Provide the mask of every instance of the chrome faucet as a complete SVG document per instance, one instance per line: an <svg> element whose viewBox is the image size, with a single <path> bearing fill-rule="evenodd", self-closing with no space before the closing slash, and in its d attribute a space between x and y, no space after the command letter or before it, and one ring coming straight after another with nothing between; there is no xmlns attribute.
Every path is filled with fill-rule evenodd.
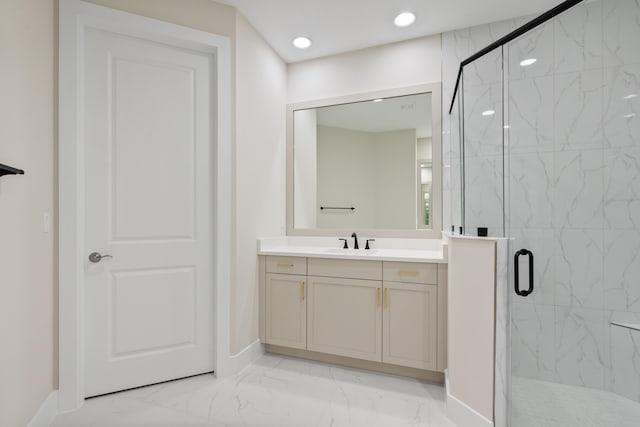
<svg viewBox="0 0 640 427"><path fill-rule="evenodd" d="M357 236L355 232L353 232L351 236L353 239L354 237L354 249L359 249L358 241Z"/></svg>

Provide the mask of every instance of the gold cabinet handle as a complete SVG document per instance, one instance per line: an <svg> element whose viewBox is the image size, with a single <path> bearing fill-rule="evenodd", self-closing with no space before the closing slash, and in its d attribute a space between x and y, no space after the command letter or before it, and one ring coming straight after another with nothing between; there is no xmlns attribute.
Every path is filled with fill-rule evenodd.
<svg viewBox="0 0 640 427"><path fill-rule="evenodd" d="M386 287L384 290L384 308L387 309L388 307L388 290Z"/></svg>
<svg viewBox="0 0 640 427"><path fill-rule="evenodd" d="M381 303L380 298L381 300L381 292L380 288L377 288L376 306L376 307L380 307Z"/></svg>
<svg viewBox="0 0 640 427"><path fill-rule="evenodd" d="M415 271L399 271L399 275L410 276L415 276L419 275L419 272Z"/></svg>
<svg viewBox="0 0 640 427"><path fill-rule="evenodd" d="M282 267L293 268L294 266L294 264L290 263L279 263L278 262L277 267Z"/></svg>
<svg viewBox="0 0 640 427"><path fill-rule="evenodd" d="M305 282L301 282L301 297L304 302L305 299Z"/></svg>

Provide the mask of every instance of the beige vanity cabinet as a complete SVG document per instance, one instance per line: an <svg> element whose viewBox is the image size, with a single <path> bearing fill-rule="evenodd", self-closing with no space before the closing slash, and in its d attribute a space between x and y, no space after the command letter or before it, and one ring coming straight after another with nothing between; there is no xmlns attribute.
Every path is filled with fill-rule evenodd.
<svg viewBox="0 0 640 427"><path fill-rule="evenodd" d="M309 276L309 289L307 331L307 350L379 362L382 361L382 323L381 302L382 282L378 281L340 278Z"/></svg>
<svg viewBox="0 0 640 427"><path fill-rule="evenodd" d="M382 362L421 369L437 370L437 346L438 342L437 329L438 314L437 279L437 266L434 264L385 262L383 269L383 347Z"/></svg>
<svg viewBox="0 0 640 427"><path fill-rule="evenodd" d="M382 354L382 315L381 310L382 300L382 261L368 261L308 258L309 290L307 325L307 349L313 351L365 360L380 362Z"/></svg>
<svg viewBox="0 0 640 427"><path fill-rule="evenodd" d="M300 349L306 349L307 341L307 311L306 296L307 290L306 259L294 257L267 257L266 265L265 298L265 342L271 344ZM274 271L283 271L297 274L274 273Z"/></svg>
<svg viewBox="0 0 640 427"><path fill-rule="evenodd" d="M267 345L267 351L395 373L440 381L446 365L446 301L447 283L446 264L408 262L265 256L261 264L264 274L261 289L261 337Z"/></svg>

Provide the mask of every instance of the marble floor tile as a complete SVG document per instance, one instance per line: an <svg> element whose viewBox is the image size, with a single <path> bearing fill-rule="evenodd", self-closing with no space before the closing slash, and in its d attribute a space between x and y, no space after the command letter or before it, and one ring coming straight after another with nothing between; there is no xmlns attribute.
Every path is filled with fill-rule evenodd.
<svg viewBox="0 0 640 427"><path fill-rule="evenodd" d="M512 415L512 426L519 427L637 427L640 419L640 404L612 393L605 391L517 377L514 377L512 383L513 402Z"/></svg>
<svg viewBox="0 0 640 427"><path fill-rule="evenodd" d="M219 380L209 374L89 399L80 410L58 416L51 427L176 427L180 426L215 427L306 427L407 426L456 427L445 415L445 391L441 385L405 378L268 354L235 376Z"/></svg>

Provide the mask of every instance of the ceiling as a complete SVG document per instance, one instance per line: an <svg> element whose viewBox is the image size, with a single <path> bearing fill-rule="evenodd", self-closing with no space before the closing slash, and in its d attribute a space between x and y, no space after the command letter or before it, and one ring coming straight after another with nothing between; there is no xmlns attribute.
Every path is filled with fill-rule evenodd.
<svg viewBox="0 0 640 427"><path fill-rule="evenodd" d="M440 33L446 31L543 12L558 4L563 0L214 0L236 7L286 62L294 62ZM416 23L406 28L398 28L393 25L394 16L403 11L411 11L417 15ZM300 34L311 38L313 45L305 50L294 48L290 42Z"/></svg>

